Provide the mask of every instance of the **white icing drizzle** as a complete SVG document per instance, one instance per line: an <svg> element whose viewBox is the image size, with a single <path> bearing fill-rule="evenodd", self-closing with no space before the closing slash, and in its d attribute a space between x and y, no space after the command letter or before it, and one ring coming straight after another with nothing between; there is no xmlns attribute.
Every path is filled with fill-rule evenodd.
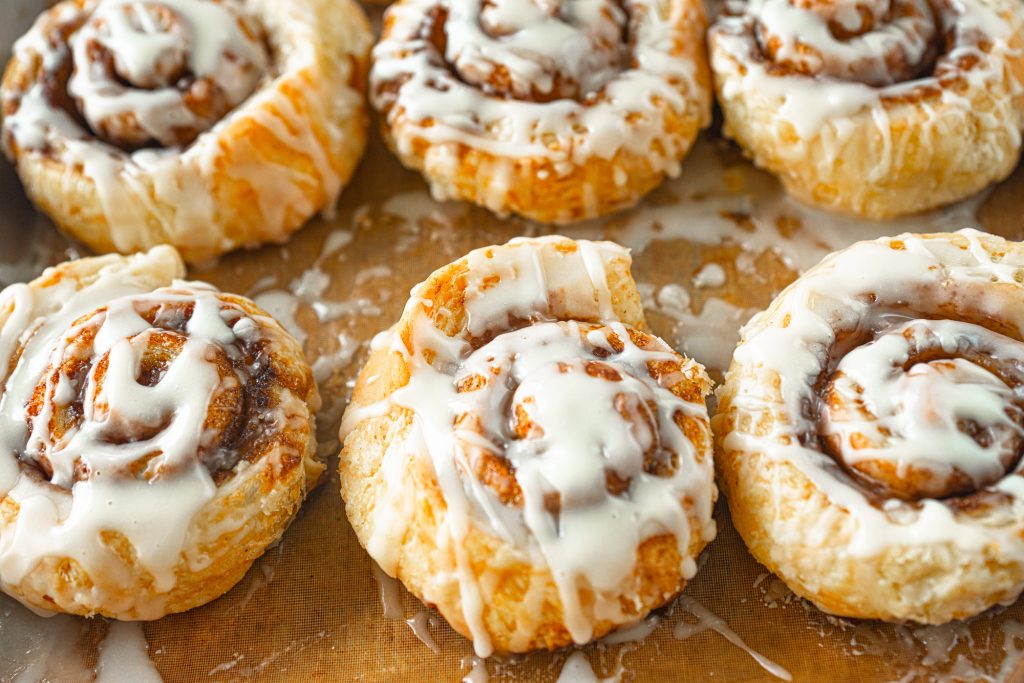
<svg viewBox="0 0 1024 683"><path fill-rule="evenodd" d="M685 639L703 631L712 630L720 634L732 644L748 653L762 668L773 676L785 681L793 681L792 674L786 669L750 648L739 635L732 630L725 621L710 611L696 600L683 594L676 603L698 619L696 623L689 623L685 621L678 622L674 629L674 634L677 639Z"/></svg>
<svg viewBox="0 0 1024 683"><path fill-rule="evenodd" d="M722 266L716 263L708 263L700 268L694 276L693 281L695 287L702 288L715 288L723 286L726 282L727 278L726 273Z"/></svg>
<svg viewBox="0 0 1024 683"><path fill-rule="evenodd" d="M995 88L1021 94L1024 86L1004 64L1015 51L1011 48L1012 26L1001 14L1019 12L1014 3L995 0L837 0L801 3L790 0L728 0L723 11L709 32L712 65L719 82L720 96L726 100L741 99L756 107L778 101L776 121L764 133L788 144L780 146L795 158L803 157L806 141L820 132L831 148L838 151L852 128L849 118L866 110L876 123L880 134L888 136L890 118L885 105L941 89L941 95L926 109L933 114L929 123L941 131L945 120L978 116L990 130L992 139L1003 134L1020 146L1022 116L997 116L972 109L971 99L962 92ZM951 46L923 76L918 74L929 62L931 46L941 43L947 31L953 40ZM837 27L850 33L847 39L836 38ZM999 106L1012 107L1009 98ZM802 141L793 138L794 129Z"/></svg>
<svg viewBox="0 0 1024 683"><path fill-rule="evenodd" d="M568 0L563 3L541 2L506 2L496 3L454 2L449 5L445 25L447 41L444 56L462 79L486 91L491 87L490 80L501 74L509 79L508 91L518 99L528 99L536 95L578 98L597 92L615 77L623 57L621 39L626 23L626 14L621 7L607 0Z"/></svg>
<svg viewBox="0 0 1024 683"><path fill-rule="evenodd" d="M613 683L619 680L618 676L606 678L599 678L595 673L587 657L583 652L575 651L566 658L558 677L556 683Z"/></svg>
<svg viewBox="0 0 1024 683"><path fill-rule="evenodd" d="M972 489L1004 492L1015 499L1008 514L1015 515L1023 489L1016 459L1021 431L1018 420L1021 388L1018 384L1022 354L1020 343L971 323L948 320L950 310L964 310L978 321L992 319L1019 331L1024 321L1024 308L1016 300L1024 258L1002 247L1002 239L972 230L962 230L954 238L924 238L908 235L857 244L828 258L788 288L769 312L757 315L744 329L734 362L752 371L742 376L732 405L755 424L766 413L776 415L770 433L760 436L736 429L726 438L725 449L761 452L792 463L835 503L850 513L856 522L848 551L855 556L872 556L892 545L950 543L968 550L995 545L1005 557L1024 559L1024 546L1013 525L964 515L929 495L931 489L915 480L908 484L910 498L920 498L916 507L891 496L881 509L870 503L862 490L837 474L830 458L801 439L818 428L814 415L819 409L832 415L831 431L842 438L841 454L855 465L869 459L896 464L895 482L882 481L890 489L913 469L943 483L954 467L966 475ZM815 383L828 372L854 406L848 424L830 399L825 406L815 394ZM851 332L867 336L867 344L839 351L838 370L851 373L847 382L828 364L838 335ZM991 443L961 434L963 421L974 422L980 434L990 434ZM859 411L873 411L881 417L877 425L867 423ZM860 431L868 444L862 454L851 436ZM770 376L779 378L781 400L774 398ZM889 444L874 443L883 433ZM943 445L927 450L927 443Z"/></svg>
<svg viewBox="0 0 1024 683"><path fill-rule="evenodd" d="M632 0L620 4L603 0L505 0L483 3L478 0L405 0L390 6L386 21L389 32L375 48L371 82L373 103L386 112L393 133L403 126L395 141L401 153L409 154L420 140L433 145L426 153L426 168L443 168L457 162L457 145L467 145L507 160L508 167L489 169L493 187L488 190L486 205L500 208L512 170L512 159L531 157L550 162L541 171L566 176L593 156L610 160L623 148L644 156L656 170L675 176L691 142L681 136L664 132L667 112L698 112L699 119L706 120L709 97L699 82L695 64L675 54L682 37L677 26L705 21L700 3L678 2L663 4ZM429 26L438 21L446 41L444 55L433 42ZM432 189L436 198L456 197L455 189L435 180ZM630 35L629 45L623 44L622 34Z"/></svg>
<svg viewBox="0 0 1024 683"><path fill-rule="evenodd" d="M97 672L95 683L117 683L127 681L135 683L163 683L163 679L150 659L148 654L149 646L141 625L137 623L115 621L110 623L108 634L99 647L98 653Z"/></svg>
<svg viewBox="0 0 1024 683"><path fill-rule="evenodd" d="M376 518L367 549L386 571L393 574L406 501L390 490L405 458L429 456L448 509L439 527L437 545L453 555L466 619L478 654L486 656L492 649L482 621L483 593L470 569L461 544L472 524L520 548L535 565L548 567L558 588L567 628L578 643L589 641L596 620L627 622L617 592L634 569L637 547L649 537L670 532L679 544L684 578L692 578L697 568L687 549L693 533L714 537L710 459L696 460L693 446L675 422L676 415L704 415L704 404L688 404L648 376L648 363L676 359L668 347L640 348L633 343L626 328L611 317L605 327L574 322L547 322L553 293L600 318L611 299L603 265L615 258L629 258L626 251L613 244L581 242L554 267L542 262L542 250L564 238L546 238L473 251L468 257L465 337L447 337L436 329L428 316L433 304L415 288L405 313L413 334L409 348L395 331L374 344L402 354L410 369L410 381L380 404L350 408L342 427L343 435L362 420L400 405L416 415L405 448L389 448L382 466L389 483L374 511ZM495 491L470 474L481 453L508 459L521 494L521 508L503 503ZM644 471L641 454L657 445L677 456L675 470L662 477ZM521 439L507 437L506 399L529 417L531 434ZM606 471L630 481L628 498L606 492ZM634 409L647 414L658 433L622 417ZM620 377L614 381L591 374L590 366L603 363ZM584 608L578 596L581 581L593 590L593 604ZM469 339L497 330L498 335L475 349ZM538 319L542 320L509 332L509 322ZM703 528L692 530L681 500ZM557 518L549 509L551 494L560 501ZM458 387L483 381L484 387L460 392Z"/></svg>
<svg viewBox="0 0 1024 683"><path fill-rule="evenodd" d="M158 603L134 604L135 597L116 590L126 571L123 563L102 537L103 532L118 532L133 546L138 564L152 575L156 592L167 593L176 584L176 568L194 539L190 530L193 517L218 491L199 454L215 446L216 434L203 427L214 396L239 388L243 378L229 373L221 377L214 361L218 353L235 354L236 334L251 318L239 307L222 302L213 288L197 283L174 282L173 289L151 292L153 276L141 279L136 269L167 256L160 249L127 262L113 261L84 287L68 275L48 287L14 285L0 293L0 307L15 307L0 331L0 349L6 362L16 348L20 351L16 364L8 370L0 392L0 493L21 507L16 521L0 526L0 588L17 585L45 558L73 557L94 581L96 595L110 593L106 609L141 617L161 609ZM149 387L138 382L139 365L148 339L175 327L175 305L193 304L186 337L158 380ZM81 422L62 435L51 434L53 413L68 389L69 384L82 401ZM38 385L45 389L35 415L28 408ZM142 319L140 310L158 308L155 325ZM75 363L85 363L86 375L66 376ZM189 563L200 568L209 558L190 555ZM129 469L144 461L141 472ZM223 521L225 532L233 521Z"/></svg>

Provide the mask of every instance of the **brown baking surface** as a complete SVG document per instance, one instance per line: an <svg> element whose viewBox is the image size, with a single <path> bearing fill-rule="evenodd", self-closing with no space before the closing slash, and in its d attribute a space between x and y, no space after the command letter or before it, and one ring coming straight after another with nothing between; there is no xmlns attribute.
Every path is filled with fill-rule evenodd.
<svg viewBox="0 0 1024 683"><path fill-rule="evenodd" d="M341 365L322 386L327 405L320 419L323 448L331 457L330 476L314 491L282 542L259 559L244 580L223 598L196 610L144 625L151 657L166 681L458 681L469 672L471 645L430 612L435 653L401 620L384 618L378 583L346 520L337 485L335 436L339 414L371 337L398 319L409 288L436 268L477 247L547 230L515 219L502 220L464 204L433 204L419 175L402 170L374 133L370 149L332 220L317 219L286 244L232 255L189 274L240 294L299 288L302 273L324 273L322 300L335 303L335 319L320 325L308 303L297 303L297 321L309 335L306 346L311 362L324 353ZM756 652L788 669L796 681L983 680L983 674L1012 681L1024 642L1024 603L994 610L965 624L933 629L834 619L797 598L748 555L721 500L715 513L721 532L705 553L705 564L684 593L724 620ZM779 215L779 191L774 179L752 170L733 148L707 133L684 176L655 192L641 209L589 225L560 230L577 237L620 239L634 245L635 275L656 302L665 285L682 285L698 313L711 295L742 309L762 307L796 272L787 263L792 250L817 242L820 225L840 220L782 206L783 220L749 227L747 215ZM664 611L661 622L643 642L583 648L596 673L626 681L751 681L776 680L745 651L710 629L677 641L672 628L679 621L695 622L680 606ZM13 172L6 163L0 169L0 285L36 274L43 265L80 253L27 205ZM689 179L700 179L702 163L720 180L715 218L730 205L738 235L762 236L774 229L772 248L765 250L758 239L745 246L734 237L691 240L670 221L699 221L706 197L686 197ZM1012 238L1024 238L1024 168L988 196L976 213L983 228ZM488 661L492 681L554 681L567 652ZM648 311L653 330L681 348L694 321L682 322L665 301ZM711 260L722 265L727 276L723 287L694 288L693 274ZM83 622L82 645L89 661L108 624L98 620ZM858 226L857 237L897 232L897 225ZM26 27L28 16L5 4L0 17ZM338 352L339 336L362 344L352 358ZM403 591L404 615L409 619L425 608ZM929 218L898 225L898 229L930 230ZM737 267L737 256L744 253L756 273ZM327 240L341 247L326 256L320 255ZM662 227L648 225L656 213Z"/></svg>

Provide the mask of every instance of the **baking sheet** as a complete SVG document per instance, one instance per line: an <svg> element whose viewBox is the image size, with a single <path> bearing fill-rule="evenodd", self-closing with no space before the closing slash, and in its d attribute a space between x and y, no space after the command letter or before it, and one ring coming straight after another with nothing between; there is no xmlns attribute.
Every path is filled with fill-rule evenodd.
<svg viewBox="0 0 1024 683"><path fill-rule="evenodd" d="M552 230L517 219L503 220L465 204L433 202L419 176L401 169L374 131L368 153L333 217L316 219L286 245L233 254L189 274L232 291L251 295L303 338L326 400L320 419L321 449L330 456L330 475L312 495L280 544L268 551L234 590L208 606L143 625L149 656L165 681L457 681L486 669L492 681L555 681L565 669L623 681L772 681L783 669L798 681L1024 680L1015 669L1024 657L1024 604L998 608L970 621L941 627L897 626L832 618L795 596L750 557L732 527L722 500L716 511L720 533L702 557L703 566L679 602L616 640L572 651L475 661L470 644L392 582L382 584L395 618L385 617L381 586L346 521L335 474L338 419L371 337L398 318L409 289L434 269L476 247ZM865 223L812 211L785 199L773 178L757 171L712 130L702 137L679 178L665 184L636 209L602 220L558 231L573 237L614 239L634 249L634 269L654 331L718 372L727 362L739 325L798 273L830 251L860 239L911 230L946 230L975 224L1011 238L1024 238L1024 169L990 193L940 213L889 223ZM0 680L9 680L33 661L55 680L89 680L110 625L103 620L43 619L0 596ZM10 166L0 166L0 285L33 277L47 264L86 253L60 235L28 205ZM43 3L7 0L0 8L0 38L5 46L25 28Z"/></svg>

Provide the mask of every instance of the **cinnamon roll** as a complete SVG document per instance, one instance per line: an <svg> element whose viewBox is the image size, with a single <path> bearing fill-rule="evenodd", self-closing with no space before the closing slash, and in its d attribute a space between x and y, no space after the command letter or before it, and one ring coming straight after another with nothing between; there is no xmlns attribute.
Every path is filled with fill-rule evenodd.
<svg viewBox="0 0 1024 683"><path fill-rule="evenodd" d="M405 166L423 171L436 198L469 200L502 215L512 212L538 221L561 224L601 215L635 203L667 175L675 176L696 135L710 120L710 79L704 47L705 15L701 0L574 0L568 3L538 0L399 0L387 10L381 42L374 48L370 87L373 104L385 114L384 135Z"/></svg>
<svg viewBox="0 0 1024 683"><path fill-rule="evenodd" d="M316 459L314 417L320 400L312 374L296 341L252 302L200 283L179 281L185 270L175 250L164 245L134 257L108 256L71 261L50 269L34 282L9 286L0 296L0 590L38 609L132 620L157 618L204 604L230 589L268 545L279 538L325 467Z"/></svg>
<svg viewBox="0 0 1024 683"><path fill-rule="evenodd" d="M188 262L202 261L239 247L283 241L318 211L331 209L361 156L367 136L363 91L371 34L362 10L352 0L143 0L64 0L38 18L31 30L17 42L2 85L4 151L15 164L30 198L66 232L97 251L129 253L159 244L173 244Z"/></svg>
<svg viewBox="0 0 1024 683"><path fill-rule="evenodd" d="M846 616L933 624L971 616L995 604L1014 600L1024 588L1024 263L1024 245L972 230L950 234L906 235L860 243L828 257L796 281L746 326L719 397L719 412L714 419L718 465L734 523L755 558L777 574L796 592L830 613Z"/></svg>
<svg viewBox="0 0 1024 683"><path fill-rule="evenodd" d="M777 175L789 193L805 203L870 218L883 218L923 211L960 200L1008 176L1020 157L1024 110L1024 6L1017 0L729 0L708 34L716 89L724 116L724 134L736 140L757 165Z"/></svg>
<svg viewBox="0 0 1024 683"><path fill-rule="evenodd" d="M342 426L341 487L349 518L359 539L379 565L443 615L457 631L473 639L477 653L518 652L583 643L636 620L673 598L696 572L695 558L716 533L711 509L716 498L710 431L704 398L711 384L703 368L647 332L626 249L618 245L554 238L521 240L477 250L436 272L415 288L398 325L376 338L371 356L360 376Z"/></svg>

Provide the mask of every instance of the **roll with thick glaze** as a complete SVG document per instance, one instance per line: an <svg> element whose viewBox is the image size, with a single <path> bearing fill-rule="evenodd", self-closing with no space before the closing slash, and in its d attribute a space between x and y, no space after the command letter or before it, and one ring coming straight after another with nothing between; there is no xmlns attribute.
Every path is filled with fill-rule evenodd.
<svg viewBox="0 0 1024 683"><path fill-rule="evenodd" d="M0 589L33 608L129 620L152 619L202 605L230 589L268 545L278 540L325 467L316 457L314 422L320 400L312 374L296 341L249 300L220 292L205 284L177 280L185 273L181 259L171 247L158 247L145 254L89 258L60 264L31 283L11 285L0 297Z"/></svg>
<svg viewBox="0 0 1024 683"><path fill-rule="evenodd" d="M884 218L924 211L963 199L1008 176L1020 157L1024 110L1024 7L1019 0L729 0L708 34L712 68L724 118L723 134L737 141L757 165L777 175L791 195L811 205L870 218Z"/></svg>
<svg viewBox="0 0 1024 683"><path fill-rule="evenodd" d="M131 252L171 243L190 262L206 260L238 247L283 241L317 212L331 209L363 153L367 126L363 94L371 33L361 9L351 0L64 0L42 15L16 46L2 83L4 149L15 165L30 198L66 232L98 252Z"/></svg>
<svg viewBox="0 0 1024 683"><path fill-rule="evenodd" d="M795 591L828 612L845 616L937 624L974 615L993 605L1014 600L1024 588L1024 276L1024 245L971 230L951 234L907 235L860 243L830 256L796 281L746 326L720 395L720 409L714 420L720 474L735 525L755 558L781 577Z"/></svg>
<svg viewBox="0 0 1024 683"><path fill-rule="evenodd" d="M438 609L457 631L473 639L477 653L518 652L587 642L622 624L633 623L677 595L696 571L696 556L715 535L712 507L716 496L705 398L711 384L702 367L647 332L627 252L617 245L555 238L518 240L477 250L436 272L415 288L399 324L376 339L344 419L340 477L347 513L361 543L386 572L400 579L416 596Z"/></svg>
<svg viewBox="0 0 1024 683"><path fill-rule="evenodd" d="M501 215L514 213L542 222L562 224L602 215L633 204L668 176L676 175L698 132L710 122L711 87L704 42L705 14L701 0L576 0L557 2L534 0L400 0L387 9L382 39L373 51L371 101L385 114L384 136L406 166L422 171L437 198L467 199Z"/></svg>

